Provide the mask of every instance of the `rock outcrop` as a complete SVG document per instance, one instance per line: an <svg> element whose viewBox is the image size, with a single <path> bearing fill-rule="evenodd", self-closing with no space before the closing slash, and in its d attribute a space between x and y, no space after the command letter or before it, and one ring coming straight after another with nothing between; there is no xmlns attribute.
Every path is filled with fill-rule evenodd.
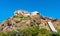
<svg viewBox="0 0 60 36"><path fill-rule="evenodd" d="M4 21L0 24L0 31L5 32L7 32L13 30L22 29L30 27L36 25L34 26L39 26L39 29L44 28L50 31L51 31L51 30L48 24L48 21L51 21L56 29L59 30L60 28L60 20L51 18L45 17L44 18L41 14L40 16L40 13L36 11L31 13L30 13L27 11L22 10L18 10L14 12L14 16L11 17Z"/></svg>

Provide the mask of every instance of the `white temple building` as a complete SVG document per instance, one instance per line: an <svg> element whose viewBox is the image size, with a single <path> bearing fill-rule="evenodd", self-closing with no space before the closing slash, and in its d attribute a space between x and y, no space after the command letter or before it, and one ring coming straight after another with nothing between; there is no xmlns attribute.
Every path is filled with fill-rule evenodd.
<svg viewBox="0 0 60 36"><path fill-rule="evenodd" d="M18 10L14 12L15 15L20 14L22 14L24 16L29 16L31 14L26 11L22 10Z"/></svg>
<svg viewBox="0 0 60 36"><path fill-rule="evenodd" d="M34 15L36 15L40 13L37 11L33 11L35 12L31 12L32 17Z"/></svg>
<svg viewBox="0 0 60 36"><path fill-rule="evenodd" d="M27 11L22 10L18 10L14 12L14 15L22 14L24 16L31 16L29 15L33 16L39 14L39 13L40 12L36 11L30 13Z"/></svg>

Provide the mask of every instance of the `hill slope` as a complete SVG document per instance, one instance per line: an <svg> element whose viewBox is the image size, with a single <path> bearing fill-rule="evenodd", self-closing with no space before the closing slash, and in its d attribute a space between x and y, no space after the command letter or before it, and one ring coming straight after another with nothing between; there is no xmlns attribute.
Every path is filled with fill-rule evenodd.
<svg viewBox="0 0 60 36"><path fill-rule="evenodd" d="M43 17L43 16L39 14L40 13L36 11L34 12L28 13L30 12L22 10L18 10L14 12L14 16L11 17L4 21L0 24L0 31L5 32L11 31L14 30L27 28L34 26L38 26L40 28L38 29L44 28L50 31L51 31L51 29L48 24L48 21L51 21L56 30L59 30L60 28L60 20L59 19L55 19L46 17Z"/></svg>

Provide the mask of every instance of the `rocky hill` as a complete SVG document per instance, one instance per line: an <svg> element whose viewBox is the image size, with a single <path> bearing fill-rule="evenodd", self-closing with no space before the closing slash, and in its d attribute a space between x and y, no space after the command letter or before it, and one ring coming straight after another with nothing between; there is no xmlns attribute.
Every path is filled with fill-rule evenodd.
<svg viewBox="0 0 60 36"><path fill-rule="evenodd" d="M11 17L4 21L0 24L0 31L5 32L11 31L14 30L16 31L18 29L22 29L34 26L38 26L40 28L38 29L44 28L50 31L51 31L51 29L48 24L48 21L51 21L55 29L58 30L60 29L60 20L58 19L51 18L45 17L42 16L42 14L41 16L39 12L35 11L30 13L27 11L22 10L18 10L14 12L14 16Z"/></svg>

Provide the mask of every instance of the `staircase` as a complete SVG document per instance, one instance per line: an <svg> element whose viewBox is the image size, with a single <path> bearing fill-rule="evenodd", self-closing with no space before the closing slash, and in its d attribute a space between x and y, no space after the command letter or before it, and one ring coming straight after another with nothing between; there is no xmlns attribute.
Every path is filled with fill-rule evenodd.
<svg viewBox="0 0 60 36"><path fill-rule="evenodd" d="M57 32L57 31L54 27L51 21L48 21L48 24L50 28L53 32Z"/></svg>

